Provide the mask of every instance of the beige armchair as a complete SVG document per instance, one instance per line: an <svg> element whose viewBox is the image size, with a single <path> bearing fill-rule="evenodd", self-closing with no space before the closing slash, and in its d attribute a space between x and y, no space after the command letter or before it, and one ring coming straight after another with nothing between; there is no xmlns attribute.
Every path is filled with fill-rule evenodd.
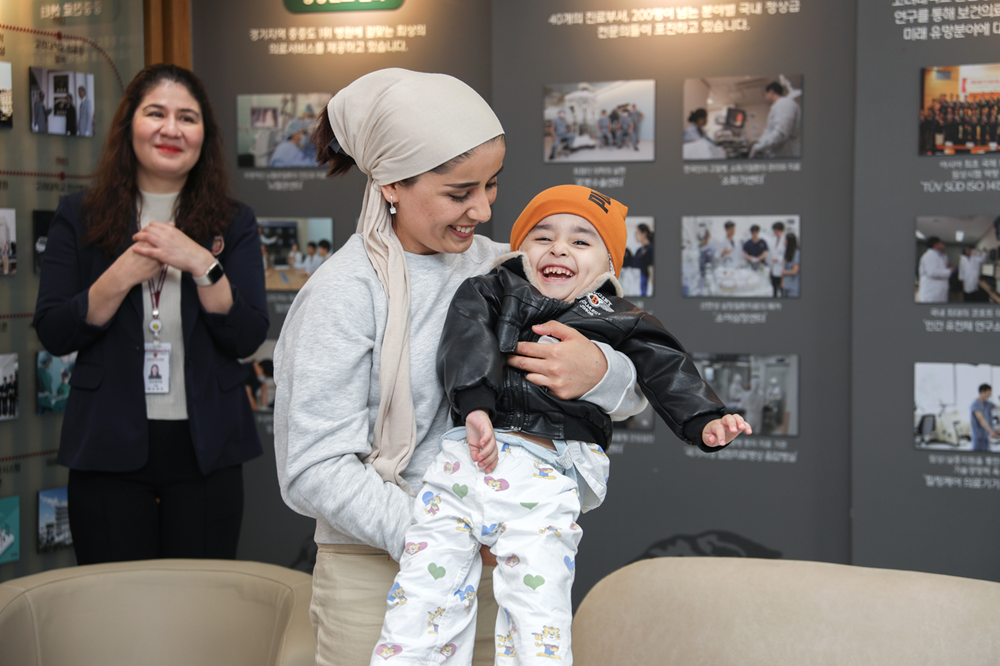
<svg viewBox="0 0 1000 666"><path fill-rule="evenodd" d="M150 560L65 568L19 578L0 584L0 663L4 666L199 666L297 666L315 663L315 640L310 620L311 577L303 572L255 562L208 560Z"/></svg>
<svg viewBox="0 0 1000 666"><path fill-rule="evenodd" d="M610 574L589 592L577 611L573 627L573 650L576 666L607 666L623 664L703 666L995 666L1000 663L1000 584L948 576L812 562L734 558L667 558L640 561Z"/></svg>

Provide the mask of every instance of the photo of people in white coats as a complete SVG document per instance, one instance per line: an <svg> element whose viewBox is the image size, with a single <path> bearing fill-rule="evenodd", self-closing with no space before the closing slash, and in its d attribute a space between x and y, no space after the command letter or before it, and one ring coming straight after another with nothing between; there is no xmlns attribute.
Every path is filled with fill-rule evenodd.
<svg viewBox="0 0 1000 666"><path fill-rule="evenodd" d="M57 70L35 67L29 67L30 129L34 133L86 137L93 137L95 129L94 94L94 74L89 73Z"/></svg>
<svg viewBox="0 0 1000 666"><path fill-rule="evenodd" d="M617 81L551 84L545 85L543 111L544 126L543 141L543 162L628 162L653 161L655 157L655 80L627 80Z"/></svg>
<svg viewBox="0 0 1000 666"><path fill-rule="evenodd" d="M686 79L684 83L682 131L684 160L787 159L802 158L802 119L803 91L802 76L778 74L774 76L742 76Z"/></svg>
<svg viewBox="0 0 1000 666"><path fill-rule="evenodd" d="M914 300L918 303L1000 303L996 288L995 267L1000 258L1000 217L984 216L929 216L917 218L915 235L916 265L914 280Z"/></svg>

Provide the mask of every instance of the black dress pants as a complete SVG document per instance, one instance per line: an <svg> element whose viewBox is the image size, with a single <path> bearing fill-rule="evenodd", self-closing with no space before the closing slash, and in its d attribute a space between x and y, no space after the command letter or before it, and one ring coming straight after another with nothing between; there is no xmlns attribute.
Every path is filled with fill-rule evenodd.
<svg viewBox="0 0 1000 666"><path fill-rule="evenodd" d="M205 476L199 469L187 421L151 421L149 425L149 452L146 466L133 472L69 471L68 498L70 525L78 564L162 558L192 558L235 559L243 509L242 465L220 469Z"/></svg>

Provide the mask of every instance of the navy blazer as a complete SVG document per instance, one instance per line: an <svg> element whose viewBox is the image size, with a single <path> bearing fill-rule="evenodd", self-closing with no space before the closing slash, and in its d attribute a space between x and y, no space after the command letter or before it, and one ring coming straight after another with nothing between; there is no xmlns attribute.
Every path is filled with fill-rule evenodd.
<svg viewBox="0 0 1000 666"><path fill-rule="evenodd" d="M79 351L70 382L72 388L66 407L58 457L59 464L78 470L133 471L145 466L148 453L148 425L143 374L144 342L142 285L134 286L110 321L99 327L86 323L89 288L124 250L109 258L99 246L83 246L84 224L79 212L83 192L62 197L49 230L33 324L44 347L57 357ZM269 325L257 222L253 210L239 204L233 220L222 234L224 246L218 257L232 286L233 306L226 315L207 313L201 306L193 276L182 272L181 300L188 421L200 469L204 473L239 464L263 453L244 385L248 370L237 360L252 355L265 340Z"/></svg>

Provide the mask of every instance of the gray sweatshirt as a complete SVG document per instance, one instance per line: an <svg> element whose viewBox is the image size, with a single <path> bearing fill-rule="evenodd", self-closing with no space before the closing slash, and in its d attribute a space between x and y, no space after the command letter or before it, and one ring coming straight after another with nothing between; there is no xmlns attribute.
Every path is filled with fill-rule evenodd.
<svg viewBox="0 0 1000 666"><path fill-rule="evenodd" d="M410 525L413 498L394 484L383 481L372 467L361 462L371 451L379 400L380 351L388 313L384 292L366 254L361 237L356 234L309 278L290 308L274 352L275 385L274 434L279 483L284 500L293 510L317 519L315 542L327 544L365 544L385 550L396 560L402 555L405 532ZM413 488L419 488L423 474L439 450L439 437L451 427L448 404L436 372L436 353L448 307L457 288L466 278L486 272L508 247L477 235L471 248L462 254L406 255L411 288L411 317L410 340L411 386L416 422L416 448L403 476ZM645 403L635 386L635 370L627 358L600 344L610 366L602 382L583 397L619 419L641 410Z"/></svg>

